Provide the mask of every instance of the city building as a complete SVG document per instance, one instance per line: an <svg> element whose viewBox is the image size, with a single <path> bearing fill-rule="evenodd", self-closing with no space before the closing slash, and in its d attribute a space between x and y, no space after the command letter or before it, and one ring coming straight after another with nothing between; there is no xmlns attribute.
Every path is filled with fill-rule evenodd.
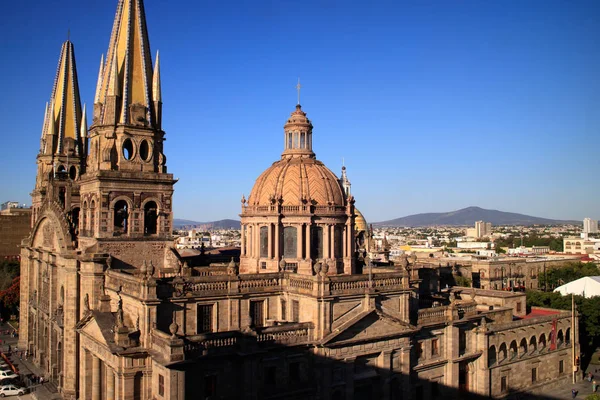
<svg viewBox="0 0 600 400"><path fill-rule="evenodd" d="M2 210L0 210L0 260L18 260L20 256L21 251L20 247L21 241L29 235L31 224L31 208L20 206L18 202L7 202L2 204Z"/></svg>
<svg viewBox="0 0 600 400"><path fill-rule="evenodd" d="M476 238L481 238L490 236L492 233L492 226L490 222L476 221L474 228L468 228L467 231L466 236Z"/></svg>
<svg viewBox="0 0 600 400"><path fill-rule="evenodd" d="M584 254L589 255L600 251L600 239L573 237L564 237L563 240L564 249L564 253L569 254Z"/></svg>
<svg viewBox="0 0 600 400"><path fill-rule="evenodd" d="M590 218L584 218L583 223L583 233L585 234L594 233L598 233L598 221Z"/></svg>
<svg viewBox="0 0 600 400"><path fill-rule="evenodd" d="M570 381L574 356L579 352L576 317L567 312L535 308L528 312L524 294L462 287L441 290L434 271L427 287L416 273L416 257L400 256L399 266L379 272L365 258L370 236L347 185L317 159L312 146L312 124L298 103L284 126L285 145L280 159L258 176L247 200L241 199L241 246L238 264L234 249L215 250L216 264L203 252L185 257L175 247L172 228L173 175L168 173L163 149L162 102L158 54L152 66L143 0L119 0L106 59L101 62L91 127L87 128L79 97L73 45L69 40L63 45L55 84L44 120L33 199L32 233L22 242L19 349L25 349L65 399L144 399L177 400L194 398L257 399L455 398L469 394L496 398ZM225 254L234 257L223 264Z"/></svg>

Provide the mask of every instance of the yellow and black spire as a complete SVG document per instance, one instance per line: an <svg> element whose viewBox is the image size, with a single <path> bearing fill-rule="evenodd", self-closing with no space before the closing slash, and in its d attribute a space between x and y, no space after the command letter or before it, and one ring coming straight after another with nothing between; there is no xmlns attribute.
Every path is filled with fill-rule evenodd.
<svg viewBox="0 0 600 400"><path fill-rule="evenodd" d="M78 164L85 156L85 139L80 136L82 121L83 121L73 43L68 40L63 43L50 100L47 104L43 127L40 154L50 156L55 164L64 164L69 156L71 165ZM67 169L67 165L62 165Z"/></svg>
<svg viewBox="0 0 600 400"><path fill-rule="evenodd" d="M140 125L156 129L161 129L156 121L160 121L160 110L155 104L156 93L153 93L153 88L159 87L154 80L149 40L146 24L143 0L119 0L105 63L101 63L95 99L94 125Z"/></svg>

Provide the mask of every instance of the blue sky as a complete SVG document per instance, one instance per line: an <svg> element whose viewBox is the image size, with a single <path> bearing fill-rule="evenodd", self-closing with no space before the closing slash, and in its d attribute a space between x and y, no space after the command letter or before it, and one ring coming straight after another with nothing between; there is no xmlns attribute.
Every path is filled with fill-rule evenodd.
<svg viewBox="0 0 600 400"><path fill-rule="evenodd" d="M283 125L296 103L295 83L299 75L303 86L301 104L314 124L313 146L318 158L338 175L344 157L357 205L371 222L423 212L449 211L473 205L552 218L577 219L599 217L596 173L600 168L600 1L539 0L517 1L284 1L144 1L152 51L160 50L163 93L163 126L167 134L165 148L169 170L178 178L174 201L175 217L205 221L238 217L241 194L248 195L257 176L281 156ZM0 160L0 201L15 200L29 204L36 173L36 159L45 103L50 95L60 49L69 29L74 44L82 99L91 109L100 56L107 49L117 1L34 1L5 3L0 21L0 87L3 151Z"/></svg>

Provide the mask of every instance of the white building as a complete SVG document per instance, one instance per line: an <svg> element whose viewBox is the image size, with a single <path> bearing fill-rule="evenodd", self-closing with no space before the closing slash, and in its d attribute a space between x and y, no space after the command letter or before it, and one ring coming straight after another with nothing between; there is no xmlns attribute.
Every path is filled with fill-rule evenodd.
<svg viewBox="0 0 600 400"><path fill-rule="evenodd" d="M584 218L583 223L583 233L597 233L598 231L598 221L590 218Z"/></svg>

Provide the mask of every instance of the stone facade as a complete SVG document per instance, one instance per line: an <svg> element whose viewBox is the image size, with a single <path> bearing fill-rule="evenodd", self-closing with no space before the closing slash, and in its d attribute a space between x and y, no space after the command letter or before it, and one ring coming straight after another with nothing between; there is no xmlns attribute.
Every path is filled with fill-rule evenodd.
<svg viewBox="0 0 600 400"><path fill-rule="evenodd" d="M577 321L569 314L553 310L526 310L524 294L464 288L439 291L441 276L433 274L428 285L414 271L415 259L404 258L400 268L375 273L365 258L366 221L355 210L347 179L339 179L313 156L312 125L299 105L285 125L285 147L281 160L260 176L248 200L242 199L243 244L239 261L211 264L211 256L203 255L204 264L190 266L176 250L171 236L173 176L166 171L161 124L162 102L158 59L152 69L142 0L120 0L106 61L101 64L92 127L84 129L90 140L89 150L77 132L85 126L85 113L73 125L57 125L56 115L78 115L79 105L65 111L61 107L64 90L76 88L72 43L65 44L59 65L64 84L53 92L44 127L34 199L32 232L22 243L19 347L30 351L35 362L66 399L181 400L188 398L281 399L443 398L466 395L503 397L512 392L557 382L568 376L577 347ZM73 175L63 151L65 138L71 138L79 158ZM47 169L64 162L64 170Z"/></svg>

